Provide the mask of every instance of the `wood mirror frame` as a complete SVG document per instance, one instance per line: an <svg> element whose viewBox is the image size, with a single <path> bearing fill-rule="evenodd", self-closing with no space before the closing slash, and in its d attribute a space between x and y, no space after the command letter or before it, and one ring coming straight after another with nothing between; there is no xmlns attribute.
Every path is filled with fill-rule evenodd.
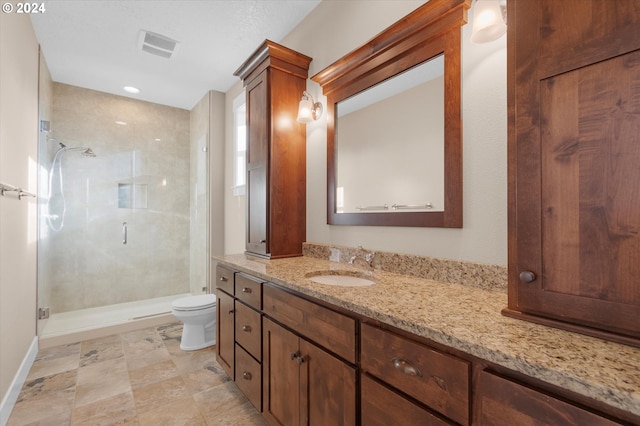
<svg viewBox="0 0 640 426"><path fill-rule="evenodd" d="M462 228L462 131L461 106L461 28L467 21L467 12L472 0L431 0L388 28L377 36L312 77L322 88L327 101L327 223L333 225L394 226ZM444 73L445 94L444 111L445 128L444 135L444 211L410 212L396 212L338 213L336 203L336 167L335 112L337 103L438 55L444 55L445 60Z"/></svg>

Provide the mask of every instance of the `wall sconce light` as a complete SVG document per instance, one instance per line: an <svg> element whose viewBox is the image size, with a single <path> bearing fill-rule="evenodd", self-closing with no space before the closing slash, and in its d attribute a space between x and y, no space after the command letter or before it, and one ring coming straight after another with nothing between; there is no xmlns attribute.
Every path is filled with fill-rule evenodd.
<svg viewBox="0 0 640 426"><path fill-rule="evenodd" d="M315 102L314 98L308 92L304 91L301 99L299 105L297 121L303 123L308 123L314 120L318 120L322 116L323 110L323 105L319 102Z"/></svg>
<svg viewBox="0 0 640 426"><path fill-rule="evenodd" d="M475 43L483 43L493 41L501 37L506 31L506 5L502 5L499 0L476 0L473 15L473 29L471 37L471 41Z"/></svg>

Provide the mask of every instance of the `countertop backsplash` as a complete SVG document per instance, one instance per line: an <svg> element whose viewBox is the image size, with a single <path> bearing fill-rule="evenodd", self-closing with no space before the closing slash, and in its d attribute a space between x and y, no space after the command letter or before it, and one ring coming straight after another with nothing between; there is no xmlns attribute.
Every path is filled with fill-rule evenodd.
<svg viewBox="0 0 640 426"><path fill-rule="evenodd" d="M465 285L494 291L507 292L507 268L503 266L437 258L416 255L404 254L359 248L324 244L320 243L306 242L303 246L303 256L343 263L348 263L353 256L360 250L374 254L372 264L374 268L382 271L406 275L447 283Z"/></svg>

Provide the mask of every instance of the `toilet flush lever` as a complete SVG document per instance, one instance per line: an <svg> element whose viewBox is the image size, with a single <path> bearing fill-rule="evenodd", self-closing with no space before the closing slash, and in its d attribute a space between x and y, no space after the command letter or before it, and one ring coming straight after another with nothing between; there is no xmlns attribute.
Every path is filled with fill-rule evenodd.
<svg viewBox="0 0 640 426"><path fill-rule="evenodd" d="M127 243L127 222L123 222L122 227L122 231L123 239L122 244L126 245Z"/></svg>

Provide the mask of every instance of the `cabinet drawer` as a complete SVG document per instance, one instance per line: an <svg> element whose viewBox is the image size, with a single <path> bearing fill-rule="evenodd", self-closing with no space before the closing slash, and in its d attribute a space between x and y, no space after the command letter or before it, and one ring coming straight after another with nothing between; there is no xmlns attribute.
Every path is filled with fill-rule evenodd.
<svg viewBox="0 0 640 426"><path fill-rule="evenodd" d="M508 426L519 424L578 425L615 425L619 424L566 402L560 400L546 394L483 370L480 375L478 390L475 398L479 425Z"/></svg>
<svg viewBox="0 0 640 426"><path fill-rule="evenodd" d="M363 370L375 376L440 413L463 425L469 424L469 379L470 363L453 356L439 352L419 343L367 324L362 324L361 329L362 338L361 345L361 365Z"/></svg>
<svg viewBox="0 0 640 426"><path fill-rule="evenodd" d="M355 364L355 335L356 323L354 319L293 295L269 285L265 285L263 289L264 297L264 313L332 352L350 362Z"/></svg>
<svg viewBox="0 0 640 426"><path fill-rule="evenodd" d="M258 310L262 310L262 282L258 279L242 273L237 273L235 277L235 294L238 299L241 300L248 305Z"/></svg>
<svg viewBox="0 0 640 426"><path fill-rule="evenodd" d="M215 284L217 288L223 290L229 294L234 295L234 272L229 269L225 268L221 266L216 266L216 280Z"/></svg>
<svg viewBox="0 0 640 426"><path fill-rule="evenodd" d="M236 344L236 385L256 408L260 413L262 410L262 379L261 364L251 357L243 348Z"/></svg>
<svg viewBox="0 0 640 426"><path fill-rule="evenodd" d="M261 331L262 329L260 313L254 310L240 302L236 300L235 305L235 340L245 349L258 360L261 360Z"/></svg>
<svg viewBox="0 0 640 426"><path fill-rule="evenodd" d="M366 375L362 375L361 386L361 416L363 425L379 426L394 425L427 425L442 426L452 424L442 420L423 408L408 400L375 381Z"/></svg>

